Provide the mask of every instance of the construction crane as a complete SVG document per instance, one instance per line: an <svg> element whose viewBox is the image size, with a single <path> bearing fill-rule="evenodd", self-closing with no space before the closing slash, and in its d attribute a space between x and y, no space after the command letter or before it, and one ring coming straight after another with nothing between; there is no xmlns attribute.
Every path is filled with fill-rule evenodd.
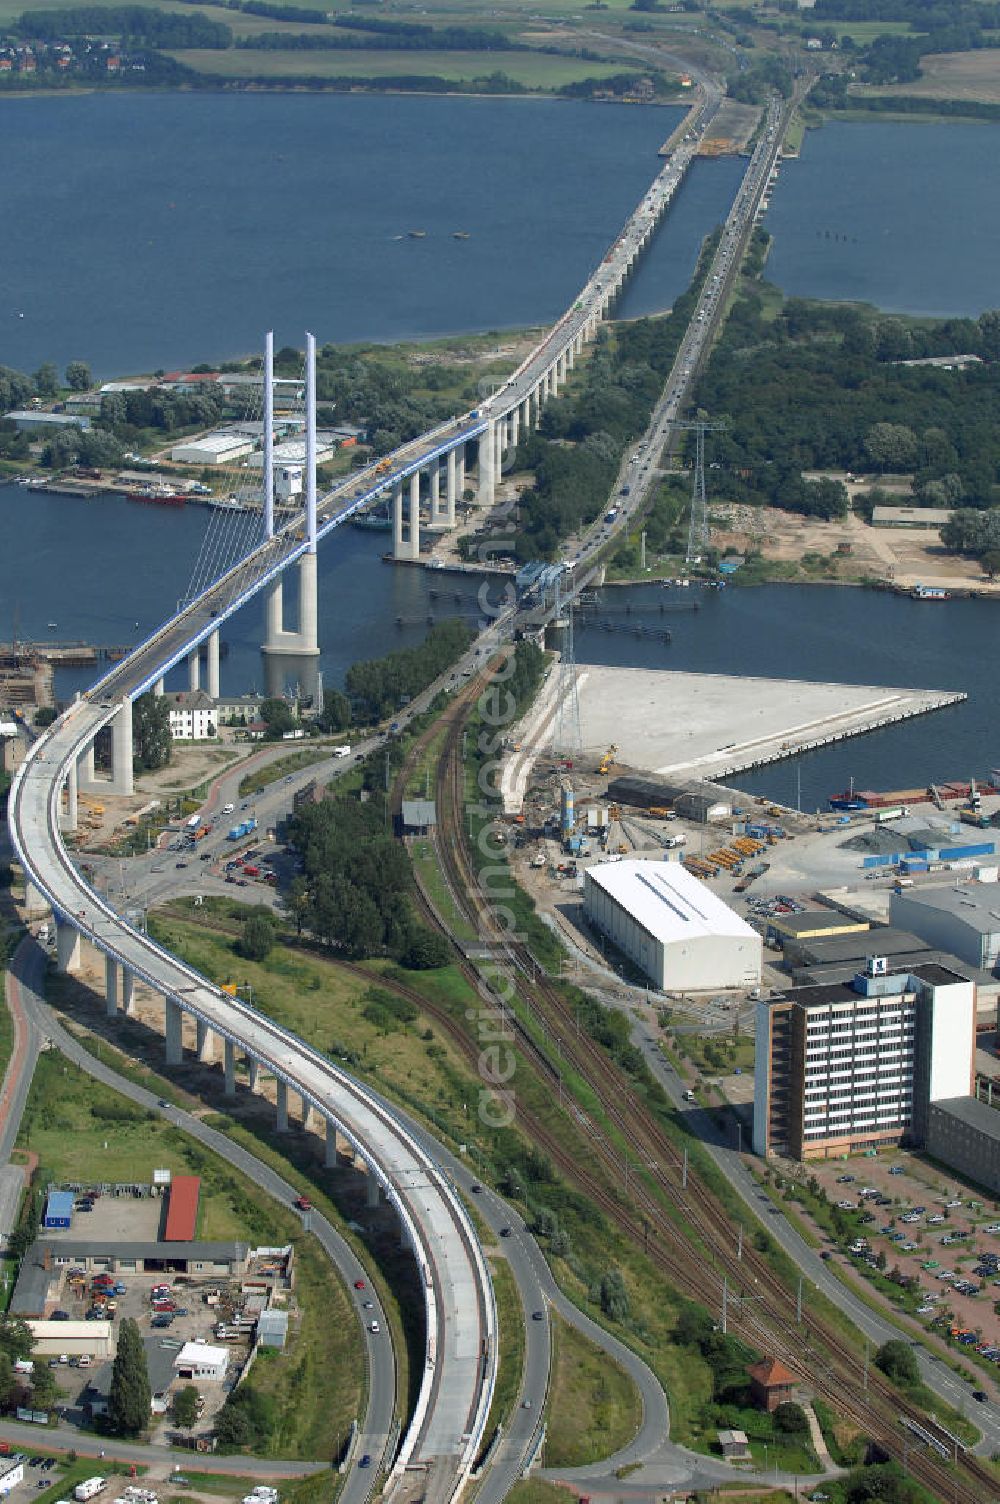
<svg viewBox="0 0 1000 1504"><path fill-rule="evenodd" d="M704 443L705 433L725 430L728 426L727 421L685 420L671 419L671 428L694 432L696 436L696 453L688 540L685 560L689 565L700 559L709 544L709 532L704 467Z"/></svg>

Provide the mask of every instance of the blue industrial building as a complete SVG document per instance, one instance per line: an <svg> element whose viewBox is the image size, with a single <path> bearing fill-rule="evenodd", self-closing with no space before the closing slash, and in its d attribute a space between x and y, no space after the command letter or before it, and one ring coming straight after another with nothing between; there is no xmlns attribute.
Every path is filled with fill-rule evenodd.
<svg viewBox="0 0 1000 1504"><path fill-rule="evenodd" d="M71 1192L63 1191L53 1191L48 1194L43 1224L46 1229L70 1229L72 1222L72 1217L74 1206L74 1197Z"/></svg>

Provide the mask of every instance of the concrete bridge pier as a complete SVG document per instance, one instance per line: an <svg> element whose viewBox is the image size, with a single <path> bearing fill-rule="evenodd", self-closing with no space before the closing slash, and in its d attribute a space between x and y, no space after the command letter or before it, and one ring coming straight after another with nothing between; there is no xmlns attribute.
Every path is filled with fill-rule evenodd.
<svg viewBox="0 0 1000 1504"><path fill-rule="evenodd" d="M134 1016L135 1008L135 974L128 968L122 965L122 1008L125 1016Z"/></svg>
<svg viewBox="0 0 1000 1504"><path fill-rule="evenodd" d="M448 452L446 463L446 488L444 521L447 528L452 529L456 526L456 512L458 464L458 452L453 449Z"/></svg>
<svg viewBox="0 0 1000 1504"><path fill-rule="evenodd" d="M206 1063L213 1062L215 1053L213 1036L208 1024L200 1019L196 1019L196 1055L199 1062Z"/></svg>
<svg viewBox="0 0 1000 1504"><path fill-rule="evenodd" d="M496 421L493 444L494 470L494 485L498 484L502 480L503 470L503 456L507 444L506 421L503 417Z"/></svg>
<svg viewBox="0 0 1000 1504"><path fill-rule="evenodd" d="M165 997L165 1057L167 1065L174 1066L181 1064L183 1057L182 1023L183 1015L180 1004L173 998Z"/></svg>
<svg viewBox="0 0 1000 1504"><path fill-rule="evenodd" d="M288 1133L288 1088L285 1082L279 1079L276 1083L277 1092L276 1107L276 1131L280 1134Z"/></svg>
<svg viewBox="0 0 1000 1504"><path fill-rule="evenodd" d="M478 472L477 499L479 506L484 507L493 506L494 496L493 423L488 420L485 428L478 440L477 468Z"/></svg>
<svg viewBox="0 0 1000 1504"><path fill-rule="evenodd" d="M463 500L466 486L466 447L464 442L455 452L456 478L456 500Z"/></svg>
<svg viewBox="0 0 1000 1504"><path fill-rule="evenodd" d="M188 656L188 676L189 692L194 693L200 689L200 648L195 648Z"/></svg>
<svg viewBox="0 0 1000 1504"><path fill-rule="evenodd" d="M410 476L408 510L408 558L412 560L419 560L420 552L420 473L418 469Z"/></svg>
<svg viewBox="0 0 1000 1504"><path fill-rule="evenodd" d="M255 1057L247 1056L248 1087L251 1092L255 1092L258 1088L259 1080L259 1063Z"/></svg>
<svg viewBox="0 0 1000 1504"><path fill-rule="evenodd" d="M220 640L218 628L210 634L207 643L207 682L206 687L208 695L215 701L220 697Z"/></svg>
<svg viewBox="0 0 1000 1504"><path fill-rule="evenodd" d="M92 790L96 784L94 753L94 747L92 742L80 755L78 759L78 768L79 786L88 791Z"/></svg>
<svg viewBox="0 0 1000 1504"><path fill-rule="evenodd" d="M106 954L105 964L106 1018L113 1019L117 1017L118 1009L118 964L112 956Z"/></svg>
<svg viewBox="0 0 1000 1504"><path fill-rule="evenodd" d="M76 831L78 827L78 796L79 788L78 765L74 758L67 769L66 784L66 807L62 827L68 831Z"/></svg>
<svg viewBox="0 0 1000 1504"><path fill-rule="evenodd" d="M318 656L318 605L317 556L314 546L299 557L299 605L297 630L287 630L283 623L283 591L280 577L269 588L266 605L266 639L262 647L265 654ZM211 644L209 665L211 673ZM209 678L209 692L211 692L211 678Z"/></svg>
<svg viewBox="0 0 1000 1504"><path fill-rule="evenodd" d="M224 1094L228 1097L234 1097L236 1093L235 1059L236 1054L234 1042L227 1038L224 1042Z"/></svg>
<svg viewBox="0 0 1000 1504"><path fill-rule="evenodd" d="M67 974L79 971L81 954L81 939L79 931L67 922L56 921L56 930L57 970Z"/></svg>
<svg viewBox="0 0 1000 1504"><path fill-rule="evenodd" d="M393 559L400 559L404 558L403 545L403 519L402 480L396 480L393 486L392 495L393 547Z"/></svg>
<svg viewBox="0 0 1000 1504"><path fill-rule="evenodd" d="M366 1207L371 1210L378 1208L380 1201L380 1189L378 1180L370 1168L366 1172Z"/></svg>
<svg viewBox="0 0 1000 1504"><path fill-rule="evenodd" d="M440 479L440 464L437 458L431 462L428 473L429 493L429 525L431 530L438 531L444 530L447 526L445 514L445 498L442 497Z"/></svg>
<svg viewBox="0 0 1000 1504"><path fill-rule="evenodd" d="M133 761L133 716L131 700L126 696L122 701L112 725L112 768L111 793L130 797L134 792Z"/></svg>
<svg viewBox="0 0 1000 1504"><path fill-rule="evenodd" d="M325 1151L324 1164L327 1169L335 1169L338 1163L337 1154L337 1126L335 1120L330 1117L325 1117Z"/></svg>
<svg viewBox="0 0 1000 1504"><path fill-rule="evenodd" d="M311 1131L314 1125L315 1115L315 1111L311 1102L303 1095L301 1098L301 1124L304 1131Z"/></svg>
<svg viewBox="0 0 1000 1504"><path fill-rule="evenodd" d="M49 908L48 902L43 896L35 885L29 879L25 878L25 889L24 904L27 914L31 916L47 913Z"/></svg>
<svg viewBox="0 0 1000 1504"><path fill-rule="evenodd" d="M520 406L513 409L510 415L510 423L511 445L515 450L519 442Z"/></svg>
<svg viewBox="0 0 1000 1504"><path fill-rule="evenodd" d="M152 693L157 697L162 697L165 692L165 682L163 677L162 677L155 681Z"/></svg>

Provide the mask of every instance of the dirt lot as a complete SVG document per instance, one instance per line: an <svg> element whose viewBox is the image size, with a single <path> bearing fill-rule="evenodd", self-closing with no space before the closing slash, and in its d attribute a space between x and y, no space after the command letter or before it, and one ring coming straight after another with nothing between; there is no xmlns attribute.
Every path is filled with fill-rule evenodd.
<svg viewBox="0 0 1000 1504"><path fill-rule="evenodd" d="M850 553L836 558L831 573L824 572L823 578L850 580L872 575L908 589L918 583L1000 595L1000 583L990 583L976 562L945 551L936 531L905 528L874 528L853 513L841 521L828 522L778 510L715 503L710 515L724 525L712 527L712 541L716 546L761 551L766 559L786 563L799 563L805 554L835 555L840 544L850 544ZM898 491L901 506L910 497L908 482L883 483L883 489ZM869 483L845 483L852 497L869 488Z"/></svg>
<svg viewBox="0 0 1000 1504"><path fill-rule="evenodd" d="M933 1301L935 1308L917 1319L928 1325L947 1310L953 1314L955 1327L979 1333L984 1341L1000 1343L1000 1319L993 1307L1000 1290L992 1281L975 1276L979 1254L1000 1254L1000 1235L986 1230L1000 1223L997 1204L979 1199L950 1175L901 1150L870 1160L857 1157L806 1166L806 1174L816 1176L831 1203L850 1202L852 1207L864 1205L859 1193L867 1187L890 1199L890 1205L869 1204L864 1210L875 1219L859 1229L876 1256L884 1251L889 1272L896 1267L919 1280L922 1293ZM976 1296L955 1292L952 1282L937 1277L946 1270L985 1289ZM964 1234L951 1245L941 1240ZM903 1216L913 1213L913 1223L903 1223ZM929 1269L922 1267L933 1260L938 1267ZM918 1217L916 1207L926 1208ZM856 1260L844 1258L850 1266Z"/></svg>
<svg viewBox="0 0 1000 1504"><path fill-rule="evenodd" d="M1000 102L1000 58L995 51L985 50L928 55L921 59L921 79L899 85L859 89L855 92L883 96L910 96L991 102Z"/></svg>

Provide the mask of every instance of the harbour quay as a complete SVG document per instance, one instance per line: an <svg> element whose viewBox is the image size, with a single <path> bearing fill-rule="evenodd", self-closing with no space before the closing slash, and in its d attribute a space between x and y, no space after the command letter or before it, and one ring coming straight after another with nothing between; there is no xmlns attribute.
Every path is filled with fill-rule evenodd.
<svg viewBox="0 0 1000 1504"><path fill-rule="evenodd" d="M584 764L600 758L614 745L617 764L663 775L718 780L964 701L965 691L947 691L639 669L580 664L576 670Z"/></svg>

